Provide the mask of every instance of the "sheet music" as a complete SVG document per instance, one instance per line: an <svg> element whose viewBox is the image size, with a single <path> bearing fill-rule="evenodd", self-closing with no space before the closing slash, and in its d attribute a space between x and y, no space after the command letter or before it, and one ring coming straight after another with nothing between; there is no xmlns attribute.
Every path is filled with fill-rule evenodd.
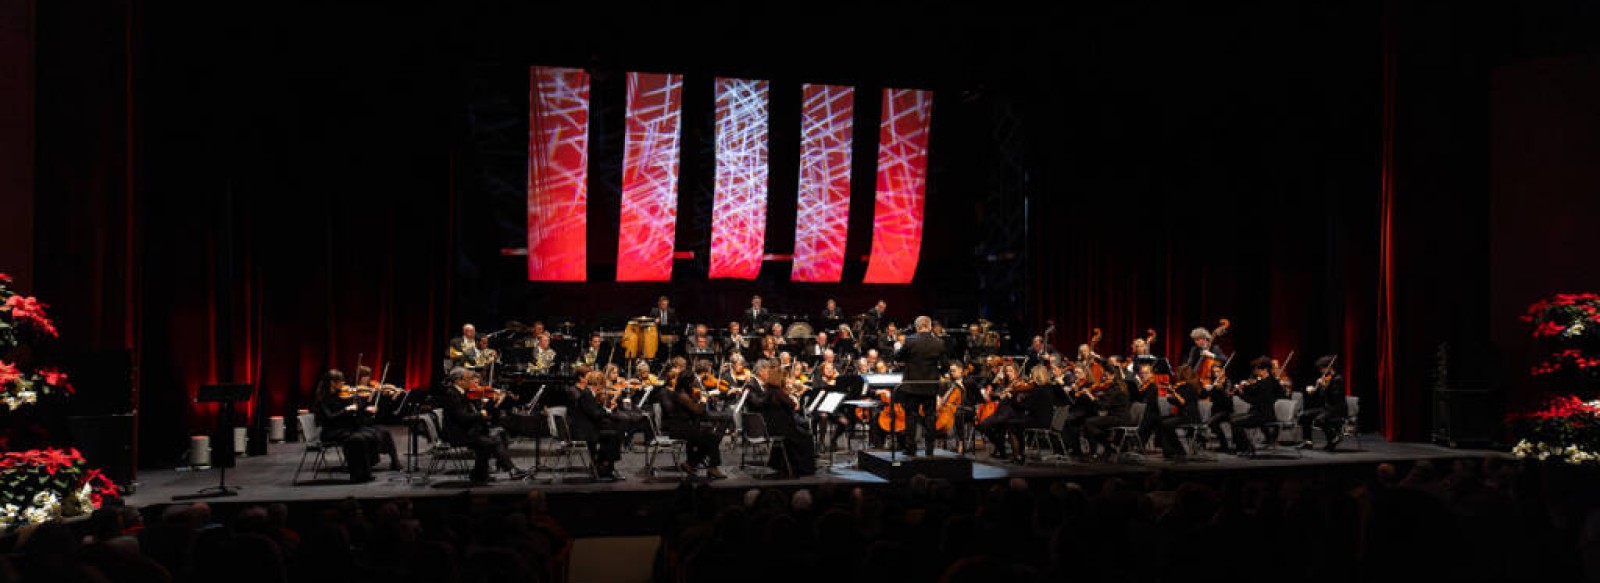
<svg viewBox="0 0 1600 583"><path fill-rule="evenodd" d="M846 395L845 393L831 392L826 392L821 398L817 400L819 404L813 408L813 412L821 412L831 414L835 412L837 408L843 401Z"/></svg>

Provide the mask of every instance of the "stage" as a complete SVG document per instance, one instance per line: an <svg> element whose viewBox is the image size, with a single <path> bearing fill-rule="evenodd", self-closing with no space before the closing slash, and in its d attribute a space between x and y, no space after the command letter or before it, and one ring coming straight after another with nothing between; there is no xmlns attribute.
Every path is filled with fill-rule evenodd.
<svg viewBox="0 0 1600 583"><path fill-rule="evenodd" d="M237 496L212 499L213 504L319 501L317 500L446 497L460 495L519 496L534 488L556 494L668 492L680 485L681 473L663 472L654 480L643 474L645 456L640 447L625 453L617 469L626 479L613 482L592 482L576 471L555 474L543 470L524 480L512 481L499 472L495 481L485 485L469 485L462 474L439 474L425 481L418 472L409 483L404 472L375 471L376 481L363 484L343 483L343 473L324 474L314 481L306 470L298 486L291 483L303 449L300 443L270 444L267 455L239 458L235 467L227 470L227 485L239 487ZM990 460L985 452L969 457L972 481L999 481L1017 477L1032 480L1059 478L1087 480L1111 476L1142 477L1161 471L1175 474L1310 469L1327 466L1509 456L1503 452L1450 448L1424 443L1388 442L1375 434L1366 434L1359 440L1346 440L1335 453L1319 449L1303 450L1300 455L1287 446L1252 460L1220 453L1207 460L1166 461L1157 453L1121 463L1048 462L1031 459L1027 465ZM765 467L739 468L740 448L724 443L722 469L730 476L725 480L693 479L717 489L745 489L758 487L871 486L889 486L890 481L855 466L857 452L835 454L831 465L826 456L819 458L816 475L792 479L762 478ZM172 498L193 493L218 483L219 469L185 470L141 470L128 503L142 506L172 503ZM533 467L534 455L530 442L517 442L511 451L519 466ZM549 443L546 439L542 462L550 465ZM405 451L405 436L397 430L396 441ZM656 466L670 465L663 454ZM939 457L954 457L952 453L940 450Z"/></svg>

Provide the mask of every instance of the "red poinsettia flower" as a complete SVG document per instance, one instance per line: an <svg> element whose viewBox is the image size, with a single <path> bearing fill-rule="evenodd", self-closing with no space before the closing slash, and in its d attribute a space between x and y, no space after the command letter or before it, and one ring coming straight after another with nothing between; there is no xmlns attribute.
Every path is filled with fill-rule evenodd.
<svg viewBox="0 0 1600 583"><path fill-rule="evenodd" d="M30 324L41 332L52 337L59 337L59 333L44 311L49 305L41 303L34 297L17 295L9 298L0 310L10 310L14 322L21 323L25 322Z"/></svg>
<svg viewBox="0 0 1600 583"><path fill-rule="evenodd" d="M58 387L64 390L69 394L75 394L75 390L68 380L68 375L57 370L53 369L41 369L39 373L44 382L49 385L54 387Z"/></svg>
<svg viewBox="0 0 1600 583"><path fill-rule="evenodd" d="M13 278L7 274L3 273L0 273L0 283L8 284L13 282Z"/></svg>
<svg viewBox="0 0 1600 583"><path fill-rule="evenodd" d="M20 371L12 364L0 360L0 387L3 387L21 378Z"/></svg>
<svg viewBox="0 0 1600 583"><path fill-rule="evenodd" d="M1566 329L1566 327L1550 322L1543 322L1537 327L1533 333L1534 337L1555 336L1562 334Z"/></svg>

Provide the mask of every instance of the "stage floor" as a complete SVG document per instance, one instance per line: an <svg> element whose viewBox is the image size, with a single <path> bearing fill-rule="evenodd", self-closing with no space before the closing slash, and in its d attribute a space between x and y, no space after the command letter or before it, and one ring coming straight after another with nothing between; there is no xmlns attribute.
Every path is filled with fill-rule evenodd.
<svg viewBox="0 0 1600 583"><path fill-rule="evenodd" d="M319 480L295 485L292 480L303 449L299 443L271 444L267 455L239 458L235 467L227 470L227 485L240 487L236 496L216 500L225 503L414 497L451 496L466 491L487 495L518 495L536 487L555 493L664 491L674 489L682 479L677 472L663 473L653 480L644 475L644 455L641 448L624 454L617 470L627 478L616 482L590 482L576 471L565 473L537 472L532 479L512 481L499 472L496 481L486 485L468 485L463 474L436 475L425 482L419 472L409 483L404 472L375 471L376 481L363 484L343 483L342 473L321 475ZM1178 473L1323 466L1508 455L1502 452L1448 448L1424 443L1387 442L1375 434L1367 434L1359 441L1344 441L1339 451L1303 450L1301 457L1288 447L1254 460L1213 453L1214 460L1165 461L1158 453L1134 462L1115 463L1047 462L1031 461L1026 465L990 460L985 452L974 457L971 471L973 480L1000 480L1015 477L1034 478L1140 475L1163 470ZM854 466L856 454L839 452L831 465L825 457L820 459L816 475L793 479L773 479L757 475L766 468L739 468L739 448L724 444L722 467L729 479L708 481L715 488L745 488L767 486L809 486L823 484L887 484L885 480ZM171 502L173 496L189 494L218 483L219 469L140 470L130 504L151 505ZM535 457L530 442L520 442L511 450L519 466L533 467ZM404 434L396 431L396 441L405 450ZM551 464L548 440L542 462ZM669 465L665 454L655 465ZM303 482L311 481L308 470L301 477Z"/></svg>

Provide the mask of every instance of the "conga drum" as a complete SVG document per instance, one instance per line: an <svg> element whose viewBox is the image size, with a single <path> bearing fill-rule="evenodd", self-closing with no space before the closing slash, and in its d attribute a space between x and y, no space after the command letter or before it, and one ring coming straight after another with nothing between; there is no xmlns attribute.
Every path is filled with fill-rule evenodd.
<svg viewBox="0 0 1600 583"><path fill-rule="evenodd" d="M623 349L625 357L629 360L637 359L642 339L642 327L640 323L636 321L630 321L625 327L622 335L620 344Z"/></svg>
<svg viewBox="0 0 1600 583"><path fill-rule="evenodd" d="M659 331L654 319L646 322L641 322L642 330L642 356L647 359L655 359L660 344Z"/></svg>

